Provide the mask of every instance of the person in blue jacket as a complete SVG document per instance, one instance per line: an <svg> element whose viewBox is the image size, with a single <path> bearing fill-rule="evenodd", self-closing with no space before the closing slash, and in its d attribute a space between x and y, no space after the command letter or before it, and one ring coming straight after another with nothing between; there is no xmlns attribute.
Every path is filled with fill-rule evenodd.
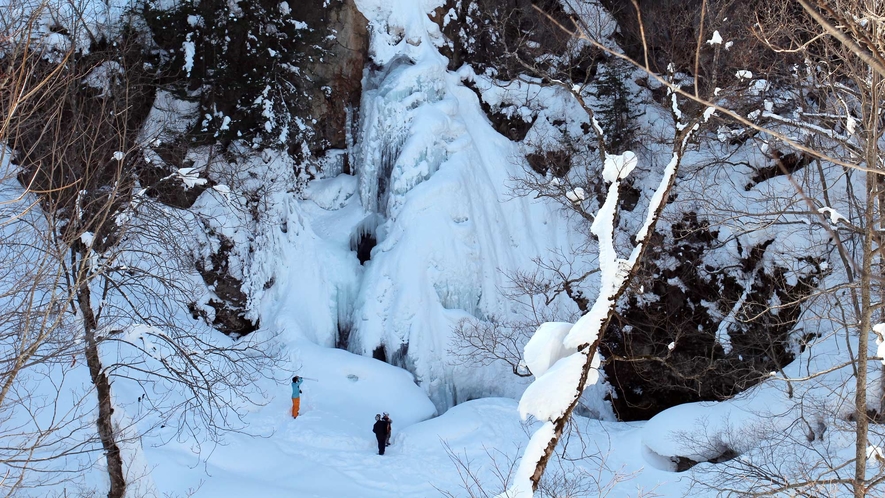
<svg viewBox="0 0 885 498"><path fill-rule="evenodd" d="M300 392L301 394L300 386L304 380L300 377L295 375L292 380L292 414L293 418L297 418L299 413L300 405Z"/></svg>

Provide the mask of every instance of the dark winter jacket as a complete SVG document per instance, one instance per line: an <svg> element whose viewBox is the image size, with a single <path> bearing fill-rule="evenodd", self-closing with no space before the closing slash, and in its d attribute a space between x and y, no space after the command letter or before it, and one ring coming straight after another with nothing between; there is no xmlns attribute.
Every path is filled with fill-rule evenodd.
<svg viewBox="0 0 885 498"><path fill-rule="evenodd" d="M388 423L382 420L380 420L375 422L373 426L373 431L378 439L386 439L388 432Z"/></svg>

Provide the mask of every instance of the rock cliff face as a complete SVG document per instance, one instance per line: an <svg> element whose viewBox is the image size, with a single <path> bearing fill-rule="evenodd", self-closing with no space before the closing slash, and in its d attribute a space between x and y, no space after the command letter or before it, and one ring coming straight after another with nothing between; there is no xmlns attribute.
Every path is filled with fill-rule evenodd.
<svg viewBox="0 0 885 498"><path fill-rule="evenodd" d="M741 248L739 257L710 264L717 250L719 234L706 221L698 220L697 213L689 212L662 234L647 255L640 277L643 288L624 299L599 348L607 361L604 369L613 390L610 400L620 420L645 420L671 406L694 401L727 399L760 382L774 371L780 371L795 358L791 335L799 317L803 300L814 291L824 273L819 260L809 257L796 261L806 269L799 277L788 278L789 268L765 262L766 254L774 239L765 240L753 247Z"/></svg>
<svg viewBox="0 0 885 498"><path fill-rule="evenodd" d="M310 121L314 123L318 137L316 154L321 154L326 148L346 150L353 144L348 144L348 136L352 133L361 98L363 70L367 62L368 42L367 20L356 7L353 0L344 0L326 9L324 0L315 0L311 2L299 2L293 11L293 17L304 21L317 34L316 45L324 48L302 65L308 79L314 83L305 89L305 96L310 103L309 114ZM344 171L349 173L349 160L345 165Z"/></svg>
<svg viewBox="0 0 885 498"><path fill-rule="evenodd" d="M184 99L199 100L201 117L188 132L190 138L206 143L220 141L223 145L235 140L246 140L256 147L284 147L303 164L314 164L329 149L346 149L348 111L358 106L363 68L366 60L368 44L367 20L357 10L353 0L281 2L270 0L234 3L218 0L183 2L172 9L163 9L150 2L145 8L145 15L155 40L166 52L165 75L168 79L165 85Z"/></svg>
<svg viewBox="0 0 885 498"><path fill-rule="evenodd" d="M367 22L352 0L316 0L291 2L268 0L235 3L219 0L206 0L199 2L183 2L168 10L150 2L143 11L155 41L164 51L161 87L180 101L198 102L191 124L157 148L158 157L151 174L158 179L178 169L195 165L193 156L199 147L220 147L228 172L243 168L236 166L241 147L285 149L291 157L297 183L287 188L299 191L307 181L321 175L350 172L349 139L359 106L362 78L368 50ZM205 308L194 307L194 314L208 318L218 330L237 335L248 333L259 325L249 316L249 297L243 290L243 277L230 269L243 267L228 260L234 254L252 254L253 248L234 247L236 243L207 225L210 254L197 264L197 269L214 295ZM187 198L189 208L200 190L171 186L158 193L171 200ZM262 194L257 190L237 193L245 195L255 224L261 217ZM210 175L208 166L199 174Z"/></svg>

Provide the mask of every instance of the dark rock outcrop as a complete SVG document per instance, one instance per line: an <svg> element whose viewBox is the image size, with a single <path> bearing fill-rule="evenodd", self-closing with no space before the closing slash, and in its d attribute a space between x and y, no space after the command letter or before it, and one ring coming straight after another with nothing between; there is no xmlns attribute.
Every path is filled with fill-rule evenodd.
<svg viewBox="0 0 885 498"><path fill-rule="evenodd" d="M726 399L758 383L793 360L791 333L801 310L801 303L816 287L823 271L816 261L807 261L809 272L791 284L786 277L787 270L779 267L767 272L761 263L770 241L742 250L743 258L730 267L716 268L704 263L704 256L717 245L717 234L694 213L685 213L682 222L672 225L672 241L665 244L663 235L658 235L643 264L639 278L647 286L638 293L632 293L623 300L601 343L600 351L607 360L604 369L614 392L611 401L617 415L621 420L645 420L672 406L689 402ZM724 320L729 320L727 333L728 349L717 341L717 331Z"/></svg>

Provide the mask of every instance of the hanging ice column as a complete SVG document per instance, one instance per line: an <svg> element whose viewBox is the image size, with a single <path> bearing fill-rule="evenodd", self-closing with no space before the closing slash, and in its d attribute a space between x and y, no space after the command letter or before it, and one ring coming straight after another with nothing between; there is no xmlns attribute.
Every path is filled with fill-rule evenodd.
<svg viewBox="0 0 885 498"><path fill-rule="evenodd" d="M428 17L427 3L366 0L358 4L371 23L373 61L381 69L367 75L354 161L363 207L378 215L377 244L365 266L365 273L354 314L351 351L375 356L410 370L441 412L462 400L483 396L518 395L524 386L500 377L503 372L494 368L456 368L448 359L453 329L461 319L512 314L499 293L506 285L503 275L547 251L544 243L553 239L552 207L533 205L523 199L510 199L508 181L521 170L511 159L517 155L514 145L492 129L480 106L476 94L462 84L461 75L447 71L448 60L437 51L442 38L437 25Z"/></svg>
<svg viewBox="0 0 885 498"><path fill-rule="evenodd" d="M403 195L420 182L429 178L439 167L444 158L444 147L439 147L435 140L418 130L422 121L421 111L427 112L425 106L442 100L445 92L445 68L426 64L417 65L407 56L398 56L387 63L379 73L368 77L367 88L363 96L360 130L356 162L360 198L366 210L389 218L397 201L396 197Z"/></svg>
<svg viewBox="0 0 885 498"><path fill-rule="evenodd" d="M360 136L358 143L356 167L358 177L359 193L362 204L368 212L386 214L386 204L391 173L408 131L408 122L401 109L397 108L396 102L389 102L382 88L364 91L361 114L362 118ZM372 77L385 83L386 73Z"/></svg>
<svg viewBox="0 0 885 498"><path fill-rule="evenodd" d="M473 210L473 197L498 200L495 185L471 177L482 171L475 156L470 156L457 98L448 92L449 78L445 63L431 43L403 44L411 56L397 55L378 74L368 76L363 103L356 164L361 202L370 214L351 241L364 240L374 228L375 246L370 263L361 255L367 266L354 321L353 350L412 370L441 411L455 403L455 388L450 366L444 359L454 321L449 310L477 314L485 283L476 277L495 273L493 257L481 263L483 248L495 243L476 233L478 220L485 218L484 204ZM435 177L444 163L448 169L442 178Z"/></svg>
<svg viewBox="0 0 885 498"><path fill-rule="evenodd" d="M358 187L361 203L370 214L352 236L357 242L351 244L359 254L361 264L368 260L371 249L386 237L386 220L395 215L396 208L404 202L403 196L419 183L429 178L438 168L445 158L445 149L415 128L420 127L422 111L426 112L425 106L442 100L444 92L444 76L428 70L428 66L419 67L408 57L401 55L392 59L377 73L368 77L362 101L360 129L355 158ZM371 247L364 242L371 241Z"/></svg>

